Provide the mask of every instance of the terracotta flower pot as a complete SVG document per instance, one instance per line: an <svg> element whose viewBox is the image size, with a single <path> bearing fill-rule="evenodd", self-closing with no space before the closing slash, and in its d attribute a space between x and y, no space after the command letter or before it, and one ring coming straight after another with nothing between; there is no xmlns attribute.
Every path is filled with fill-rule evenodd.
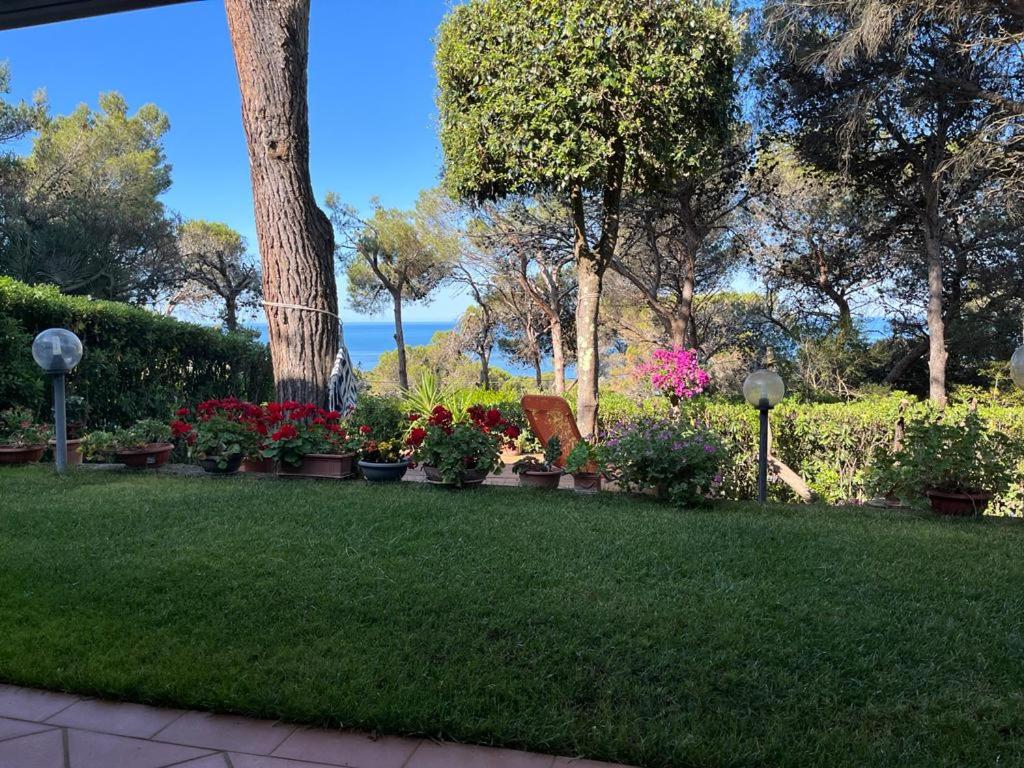
<svg viewBox="0 0 1024 768"><path fill-rule="evenodd" d="M116 452L116 461L132 469L148 469L157 468L166 464L174 447L172 443L151 443L142 448Z"/></svg>
<svg viewBox="0 0 1024 768"><path fill-rule="evenodd" d="M563 472L560 470L526 470L518 474L520 486L537 488L542 489L554 489L558 488Z"/></svg>
<svg viewBox="0 0 1024 768"><path fill-rule="evenodd" d="M578 472L573 474L574 490L578 493L591 494L598 493L601 489L601 476L599 473L585 472Z"/></svg>
<svg viewBox="0 0 1024 768"><path fill-rule="evenodd" d="M359 461L358 466L364 478L370 482L393 482L401 480L406 473L409 467L409 462L405 461L390 463Z"/></svg>
<svg viewBox="0 0 1024 768"><path fill-rule="evenodd" d="M38 445L34 446L8 447L0 447L0 464L5 464L20 465L38 462L41 458L45 450L46 445Z"/></svg>
<svg viewBox="0 0 1024 768"><path fill-rule="evenodd" d="M935 513L953 516L979 516L984 513L993 495L985 492L965 493L956 493L937 490L929 490L925 492L930 502L931 508Z"/></svg>
<svg viewBox="0 0 1024 768"><path fill-rule="evenodd" d="M423 470L428 482L435 485L454 488L463 487L475 487L481 485L486 480L487 474L475 469L469 469L465 470L461 483L451 483L447 482L443 479L439 470L435 467L424 465Z"/></svg>
<svg viewBox="0 0 1024 768"><path fill-rule="evenodd" d="M267 458L261 458L257 459L243 459L240 466L241 471L247 473L256 473L271 474L275 472L275 460Z"/></svg>
<svg viewBox="0 0 1024 768"><path fill-rule="evenodd" d="M235 455L228 458L226 466L222 468L219 465L218 457L209 457L198 460L199 466L206 472L212 474L232 474L237 472L242 462L242 455Z"/></svg>
<svg viewBox="0 0 1024 768"><path fill-rule="evenodd" d="M298 466L293 466L284 462L279 463L277 470L278 475L284 477L299 477L337 479L344 479L353 476L354 452L345 454L309 454L303 457L302 463Z"/></svg>
<svg viewBox="0 0 1024 768"><path fill-rule="evenodd" d="M81 448L82 438L77 439L67 439L67 463L69 466L82 464L83 458ZM56 450L56 440L50 440L49 444L52 449Z"/></svg>

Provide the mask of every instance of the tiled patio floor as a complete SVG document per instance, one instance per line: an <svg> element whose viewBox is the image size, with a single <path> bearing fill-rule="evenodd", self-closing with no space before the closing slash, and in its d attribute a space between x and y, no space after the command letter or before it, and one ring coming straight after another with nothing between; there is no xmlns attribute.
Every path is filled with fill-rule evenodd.
<svg viewBox="0 0 1024 768"><path fill-rule="evenodd" d="M517 751L397 737L372 738L362 733L299 727L277 722L92 699L0 684L0 768L244 768L612 768L611 764Z"/></svg>

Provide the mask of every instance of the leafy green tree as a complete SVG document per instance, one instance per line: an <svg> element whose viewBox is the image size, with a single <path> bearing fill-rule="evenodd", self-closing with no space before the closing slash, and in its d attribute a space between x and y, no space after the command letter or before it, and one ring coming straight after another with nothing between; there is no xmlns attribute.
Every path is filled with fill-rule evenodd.
<svg viewBox="0 0 1024 768"><path fill-rule="evenodd" d="M258 305L261 294L259 265L248 254L245 239L236 231L222 223L199 220L191 220L183 223L178 230L178 247L180 252L182 285L174 292L168 303L168 315L179 303L199 307L212 303L219 304L218 314L227 331L238 330L238 314L241 309Z"/></svg>
<svg viewBox="0 0 1024 768"><path fill-rule="evenodd" d="M950 13L951 2L886 2L814 0L773 0L766 8L773 45L761 76L770 93L774 123L786 130L803 159L829 172L844 172L864 192L892 203L894 238L902 240L906 268L928 300L922 310L927 324L929 396L938 404L947 401L948 328L960 308L955 293L962 282L951 280L950 270L957 257L953 233L959 216L975 201L998 190L1000 179L992 167L1020 162L1009 141L989 147L998 157L978 155L976 147L985 145L993 124L1004 121L1013 101L1004 97L1020 90L1022 65L1019 48L988 45L998 23L997 3L958 3L956 12ZM1005 130L1020 133L1019 117Z"/></svg>
<svg viewBox="0 0 1024 768"><path fill-rule="evenodd" d="M139 303L150 302L178 277L174 222L158 197L171 186L170 166L164 157L163 138L169 126L167 118L154 104L144 105L130 116L125 100L118 93L101 94L98 111L82 105L69 115L53 118L43 125L23 166L22 196L2 222L0 270L26 282L57 284L64 292Z"/></svg>
<svg viewBox="0 0 1024 768"><path fill-rule="evenodd" d="M571 205L579 293L577 309L578 405L581 432L592 436L597 426L599 309L603 277L616 249L623 185L641 188L657 185L680 171L700 167L728 129L734 86L733 65L738 45L738 35L725 3L670 0L471 0L452 9L441 25L436 56L441 137L445 160L445 185L455 197L474 200L497 199L511 194L558 193ZM598 233L589 233L585 206L589 196L597 208Z"/></svg>
<svg viewBox="0 0 1024 768"><path fill-rule="evenodd" d="M428 301L434 290L447 278L458 251L458 242L432 226L430 219L430 197L422 194L413 212L382 208L376 201L373 214L362 220L351 207L344 205L334 194L329 194L326 202L339 235L339 255L347 276L349 305L358 312L366 314L378 313L389 300L393 310L398 363L397 374L400 388L407 391L409 382L402 318L403 304Z"/></svg>
<svg viewBox="0 0 1024 768"><path fill-rule="evenodd" d="M13 103L0 97L0 144L19 138L43 125L46 121L47 113L45 94L41 91L37 91L31 104L24 101ZM10 74L9 65L5 62L0 62L0 95L10 94Z"/></svg>

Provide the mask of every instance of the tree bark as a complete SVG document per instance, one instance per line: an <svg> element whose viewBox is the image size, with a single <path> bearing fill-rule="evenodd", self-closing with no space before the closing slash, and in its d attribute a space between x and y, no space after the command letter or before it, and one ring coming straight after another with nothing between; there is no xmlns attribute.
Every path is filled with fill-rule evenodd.
<svg viewBox="0 0 1024 768"><path fill-rule="evenodd" d="M929 397L936 404L942 406L946 404L946 369L948 354L945 343L945 327L943 315L943 267L941 233L941 227L938 210L938 191L935 184L930 184L926 193L926 206L923 214L924 236L927 264L928 302L926 314L929 338Z"/></svg>
<svg viewBox="0 0 1024 768"><path fill-rule="evenodd" d="M331 223L316 204L310 180L307 91L309 0L224 0L241 91L243 123L248 144L258 242L262 261L262 281L277 397L327 405L329 376L339 347L337 291L334 274L334 244Z"/></svg>
<svg viewBox="0 0 1024 768"><path fill-rule="evenodd" d="M225 305L225 312L224 317L226 330L230 332L236 331L238 327L237 318L237 299L233 296L229 295L224 297Z"/></svg>
<svg viewBox="0 0 1024 768"><path fill-rule="evenodd" d="M408 391L409 387L406 349L404 339L404 331L402 321L402 311L401 294L392 292L394 324L395 328L394 336L397 350L399 387L403 392Z"/></svg>
<svg viewBox="0 0 1024 768"><path fill-rule="evenodd" d="M481 365L480 374L480 385L482 389L486 391L490 389L489 366L489 351L481 351L478 356L479 356Z"/></svg>
<svg viewBox="0 0 1024 768"><path fill-rule="evenodd" d="M550 323L550 329L552 349L553 381L554 392L560 396L565 394L565 360L562 324L560 318L555 317ZM537 386L541 385L540 379Z"/></svg>

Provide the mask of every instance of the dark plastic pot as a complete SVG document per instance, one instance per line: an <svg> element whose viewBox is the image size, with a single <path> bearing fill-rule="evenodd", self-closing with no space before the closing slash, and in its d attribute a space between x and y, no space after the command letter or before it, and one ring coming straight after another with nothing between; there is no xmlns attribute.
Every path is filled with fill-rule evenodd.
<svg viewBox="0 0 1024 768"><path fill-rule="evenodd" d="M935 490L925 491L933 511L938 514L954 516L979 516L983 514L992 497L991 493L982 492L970 493L957 493Z"/></svg>
<svg viewBox="0 0 1024 768"><path fill-rule="evenodd" d="M601 489L601 477L600 473L582 472L573 473L574 489L577 493L591 494L598 493Z"/></svg>
<svg viewBox="0 0 1024 768"><path fill-rule="evenodd" d="M116 461L132 469L147 469L156 468L166 464L174 447L172 443L153 443L147 445L143 448L116 452Z"/></svg>
<svg viewBox="0 0 1024 768"><path fill-rule="evenodd" d="M258 459L243 459L240 468L242 472L251 473L256 473L271 474L275 472L275 460L266 458Z"/></svg>
<svg viewBox="0 0 1024 768"><path fill-rule="evenodd" d="M45 444L37 446L7 447L0 448L0 464L20 465L39 462L46 448Z"/></svg>
<svg viewBox="0 0 1024 768"><path fill-rule="evenodd" d="M296 467L283 462L279 463L277 471L278 475L284 477L301 477L331 479L344 479L353 476L354 452L345 454L309 454L303 457L302 463Z"/></svg>
<svg viewBox="0 0 1024 768"><path fill-rule="evenodd" d="M563 472L560 470L526 470L518 474L520 486L542 489L554 489L558 488Z"/></svg>
<svg viewBox="0 0 1024 768"><path fill-rule="evenodd" d="M423 469L428 482L435 485L454 488L465 487L475 487L481 485L486 480L487 474L483 472L473 469L469 469L465 470L460 483L451 483L444 481L438 469L424 464Z"/></svg>
<svg viewBox="0 0 1024 768"><path fill-rule="evenodd" d="M212 474L232 474L237 472L242 462L242 455L235 455L228 458L226 466L221 469L217 457L209 457L198 460L199 466L206 472Z"/></svg>
<svg viewBox="0 0 1024 768"><path fill-rule="evenodd" d="M401 480L407 472L409 466L409 462L405 461L393 463L381 463L375 462L359 461L358 466L363 476L367 481L376 483L387 482L393 482Z"/></svg>

